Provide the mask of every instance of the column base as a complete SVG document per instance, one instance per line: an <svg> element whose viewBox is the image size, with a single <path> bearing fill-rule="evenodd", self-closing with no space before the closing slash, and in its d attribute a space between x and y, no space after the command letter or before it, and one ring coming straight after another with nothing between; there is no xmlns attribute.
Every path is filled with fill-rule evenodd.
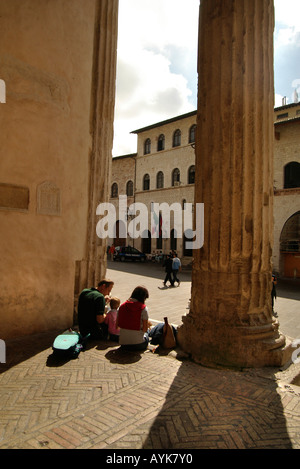
<svg viewBox="0 0 300 469"><path fill-rule="evenodd" d="M182 318L184 323L178 328L177 340L180 346L184 352L188 353L194 361L205 366L211 367L242 368L281 367L290 360L292 352L289 341L279 332L279 323L275 320L269 324L246 327L244 326L230 326L223 324L216 324L212 327L207 328L203 327L196 327L194 319L190 314Z"/></svg>

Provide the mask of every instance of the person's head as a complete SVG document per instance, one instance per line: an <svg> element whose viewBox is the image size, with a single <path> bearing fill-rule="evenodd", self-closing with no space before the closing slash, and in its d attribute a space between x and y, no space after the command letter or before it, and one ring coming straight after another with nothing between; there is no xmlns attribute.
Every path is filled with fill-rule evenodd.
<svg viewBox="0 0 300 469"><path fill-rule="evenodd" d="M98 284L98 288L97 286L98 291L104 295L104 296L109 295L114 285L114 282L108 279L102 279Z"/></svg>
<svg viewBox="0 0 300 469"><path fill-rule="evenodd" d="M135 299L140 302L143 303L144 303L147 298L149 298L149 294L148 290L144 287L143 286L139 286L135 288L131 295L131 298Z"/></svg>
<svg viewBox="0 0 300 469"><path fill-rule="evenodd" d="M110 305L111 309L118 309L120 305L120 299L116 297L112 297L110 300Z"/></svg>

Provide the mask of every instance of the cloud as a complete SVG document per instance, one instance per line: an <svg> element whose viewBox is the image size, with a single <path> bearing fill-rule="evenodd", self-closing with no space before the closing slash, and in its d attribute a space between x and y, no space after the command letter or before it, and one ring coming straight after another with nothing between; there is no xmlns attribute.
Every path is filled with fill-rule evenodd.
<svg viewBox="0 0 300 469"><path fill-rule="evenodd" d="M287 104L292 103L294 99L294 93L295 89L300 92L300 0L275 0L275 22L274 45L274 59L275 81L275 88L276 92L275 99L275 106L281 106L283 96L287 96Z"/></svg>
<svg viewBox="0 0 300 469"><path fill-rule="evenodd" d="M136 152L137 147L136 135L130 135L131 131L197 109L197 64L198 30L199 0L120 0L119 8L118 54L115 120L113 156ZM300 93L300 0L275 0L274 66L275 74L275 106L281 106L283 96L287 96L287 103L293 102L295 89Z"/></svg>
<svg viewBox="0 0 300 469"><path fill-rule="evenodd" d="M196 108L197 72L196 66L197 60L197 45L199 0L125 0L121 0L119 10L118 54L116 100L113 156L136 151L136 136L129 135L131 131L153 123L191 111Z"/></svg>
<svg viewBox="0 0 300 469"><path fill-rule="evenodd" d="M286 28L290 28L299 31L300 25L300 4L299 0L274 0L275 12L275 20L277 24L282 24Z"/></svg>

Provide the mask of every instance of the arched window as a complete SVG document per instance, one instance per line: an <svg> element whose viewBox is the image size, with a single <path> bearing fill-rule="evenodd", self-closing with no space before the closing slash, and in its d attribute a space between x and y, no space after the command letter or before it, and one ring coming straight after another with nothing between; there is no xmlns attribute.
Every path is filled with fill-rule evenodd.
<svg viewBox="0 0 300 469"><path fill-rule="evenodd" d="M194 184L195 182L195 165L193 165L189 168L188 173L188 184Z"/></svg>
<svg viewBox="0 0 300 469"><path fill-rule="evenodd" d="M144 144L144 155L149 154L150 154L151 150L151 141L149 137L148 140L147 138Z"/></svg>
<svg viewBox="0 0 300 469"><path fill-rule="evenodd" d="M161 134L158 139L158 142L157 151L161 151L165 149L165 136L162 134Z"/></svg>
<svg viewBox="0 0 300 469"><path fill-rule="evenodd" d="M188 248L188 244L187 243L192 241L192 230L189 230L189 229L185 231L183 235L183 252L184 256L191 257L193 256L193 250Z"/></svg>
<svg viewBox="0 0 300 469"><path fill-rule="evenodd" d="M127 182L126 189L126 195L130 197L133 196L133 180L132 182L131 180Z"/></svg>
<svg viewBox="0 0 300 469"><path fill-rule="evenodd" d="M176 147L181 145L181 131L178 129L174 132L173 137L173 147Z"/></svg>
<svg viewBox="0 0 300 469"><path fill-rule="evenodd" d="M189 143L193 143L195 142L196 134L196 124L192 125L189 131Z"/></svg>
<svg viewBox="0 0 300 469"><path fill-rule="evenodd" d="M114 198L118 197L118 185L117 183L113 183L111 189L111 197Z"/></svg>
<svg viewBox="0 0 300 469"><path fill-rule="evenodd" d="M156 188L159 189L164 187L164 173L161 171L160 170L157 174Z"/></svg>
<svg viewBox="0 0 300 469"><path fill-rule="evenodd" d="M300 163L296 162L289 162L284 168L284 188L296 188L300 187Z"/></svg>
<svg viewBox="0 0 300 469"><path fill-rule="evenodd" d="M145 174L143 180L143 190L145 190L145 191L150 189L150 178L149 174Z"/></svg>
<svg viewBox="0 0 300 469"><path fill-rule="evenodd" d="M180 183L180 170L177 168L175 168L172 173L172 186L178 186Z"/></svg>

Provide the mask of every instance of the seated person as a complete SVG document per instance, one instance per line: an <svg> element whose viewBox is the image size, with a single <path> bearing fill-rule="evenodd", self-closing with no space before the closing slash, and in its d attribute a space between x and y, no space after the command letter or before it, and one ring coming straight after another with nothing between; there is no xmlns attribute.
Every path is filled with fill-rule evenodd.
<svg viewBox="0 0 300 469"><path fill-rule="evenodd" d="M146 350L149 341L148 334L148 318L149 320L148 310L145 304L146 300L149 296L148 290L142 286L138 286L133 291L130 298L119 307L117 325L120 329L120 333L119 342L122 349L131 350Z"/></svg>
<svg viewBox="0 0 300 469"><path fill-rule="evenodd" d="M80 334L84 337L90 334L91 339L107 339L108 327L105 323L105 308L106 304L109 300L109 296L114 284L111 280L101 280L96 288L84 289L79 296L78 307L78 322Z"/></svg>
<svg viewBox="0 0 300 469"><path fill-rule="evenodd" d="M120 304L120 299L115 297L114 297L110 299L110 308L111 308L106 315L105 322L108 326L108 331L110 340L114 341L119 342L120 329L116 326L117 320L118 311Z"/></svg>

